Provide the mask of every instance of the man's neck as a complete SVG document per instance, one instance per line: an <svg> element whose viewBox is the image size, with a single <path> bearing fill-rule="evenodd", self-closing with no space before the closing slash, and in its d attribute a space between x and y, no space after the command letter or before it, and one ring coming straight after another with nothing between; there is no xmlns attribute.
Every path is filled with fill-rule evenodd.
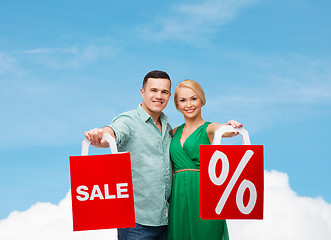
<svg viewBox="0 0 331 240"><path fill-rule="evenodd" d="M158 123L161 113L163 112L152 112L147 109L143 104L141 104L142 108L151 116L157 126L157 122Z"/></svg>

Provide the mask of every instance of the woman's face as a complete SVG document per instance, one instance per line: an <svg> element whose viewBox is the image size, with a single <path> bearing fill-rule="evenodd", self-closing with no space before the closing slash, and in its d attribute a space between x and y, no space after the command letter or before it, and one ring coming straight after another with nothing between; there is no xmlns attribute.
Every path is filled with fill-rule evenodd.
<svg viewBox="0 0 331 240"><path fill-rule="evenodd" d="M203 106L201 100L198 96L195 91L194 91L190 88L184 87L182 87L178 89L177 94L178 98L177 99L177 104L178 110L180 110L186 119L187 118L194 118L198 116L201 116L201 107Z"/></svg>

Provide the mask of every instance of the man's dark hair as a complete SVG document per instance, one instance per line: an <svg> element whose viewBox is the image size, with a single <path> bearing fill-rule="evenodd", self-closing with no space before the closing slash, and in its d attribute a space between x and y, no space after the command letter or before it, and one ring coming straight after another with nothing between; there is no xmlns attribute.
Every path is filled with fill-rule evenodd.
<svg viewBox="0 0 331 240"><path fill-rule="evenodd" d="M155 78L168 79L170 82L171 85L171 81L169 76L166 72L157 70L153 70L155 71L152 71L146 74L146 76L144 77L142 89L143 87L143 90L149 78Z"/></svg>

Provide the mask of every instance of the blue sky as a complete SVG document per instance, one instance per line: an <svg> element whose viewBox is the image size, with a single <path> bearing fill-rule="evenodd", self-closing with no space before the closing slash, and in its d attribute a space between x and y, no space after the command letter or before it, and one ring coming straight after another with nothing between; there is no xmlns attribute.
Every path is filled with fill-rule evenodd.
<svg viewBox="0 0 331 240"><path fill-rule="evenodd" d="M144 75L151 70L158 69L167 71L172 78L173 90L177 83L188 78L198 81L206 91L207 103L203 110L204 118L209 121L225 122L233 118L243 123L250 134L252 144L263 144L265 149L265 169L288 173L291 188L300 196L321 197L331 204L330 182L331 156L329 149L331 131L328 126L331 121L331 52L330 44L331 30L331 1L294 0L290 1L274 0L136 1L84 1L0 1L0 105L1 109L0 170L0 219L4 219L13 211L24 211L37 202L57 203L65 197L70 188L69 155L79 155L84 130L107 125L117 114L137 107L141 100L139 92ZM166 111L173 127L183 122L183 117L175 110L172 97ZM104 153L105 150L91 149L91 154ZM239 137L227 142L239 144Z"/></svg>

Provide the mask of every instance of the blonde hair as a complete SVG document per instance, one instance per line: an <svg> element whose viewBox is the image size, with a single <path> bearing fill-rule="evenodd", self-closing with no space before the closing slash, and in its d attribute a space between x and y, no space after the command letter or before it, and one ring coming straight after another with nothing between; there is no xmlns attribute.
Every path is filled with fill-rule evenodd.
<svg viewBox="0 0 331 240"><path fill-rule="evenodd" d="M186 87L191 89L197 94L200 99L202 103L202 107L206 103L205 94L200 84L195 81L188 79L186 79L178 84L175 90L174 97L174 102L177 109L178 109L178 92L179 88Z"/></svg>

